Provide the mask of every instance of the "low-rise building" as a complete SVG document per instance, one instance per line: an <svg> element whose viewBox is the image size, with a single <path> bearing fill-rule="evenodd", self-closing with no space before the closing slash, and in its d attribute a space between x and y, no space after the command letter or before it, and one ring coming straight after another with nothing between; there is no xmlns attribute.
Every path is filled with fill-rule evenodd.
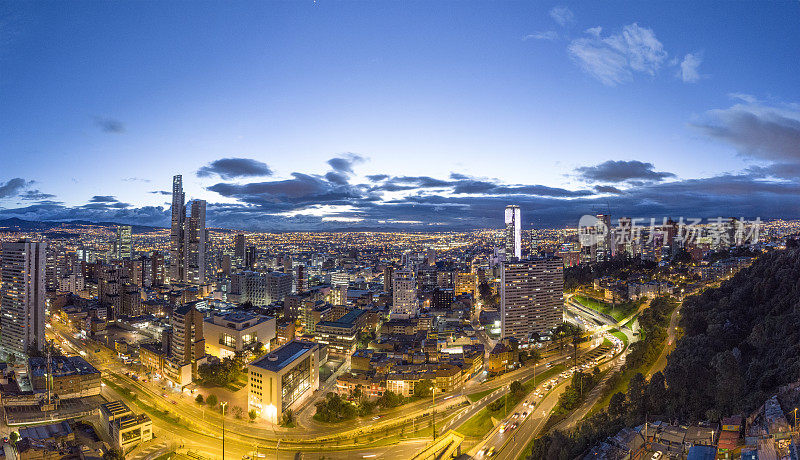
<svg viewBox="0 0 800 460"><path fill-rule="evenodd" d="M276 321L274 317L254 314L242 311L234 311L227 313L214 315L206 319L203 329L206 350L207 354L222 358L233 356L237 352L253 348L258 343L263 343L265 351L271 349L271 343L276 336Z"/></svg>
<svg viewBox="0 0 800 460"><path fill-rule="evenodd" d="M105 434L109 436L114 447L124 452L140 443L151 440L153 436L152 429L152 420L145 414L135 414L126 404L121 401L112 401L101 405L100 409L101 421Z"/></svg>
<svg viewBox="0 0 800 460"><path fill-rule="evenodd" d="M287 409L294 409L312 395L319 387L319 345L312 342L295 340L272 351L258 360L248 364L249 379L248 384L248 410L255 410L259 416L273 423L277 423Z"/></svg>
<svg viewBox="0 0 800 460"><path fill-rule="evenodd" d="M62 356L53 356L50 361L51 385L51 391L62 399L76 398L96 395L100 395L101 385L101 372L79 356L66 357ZM33 357L28 359L28 370L31 383L35 391L47 391L47 376L48 372L47 359L42 357Z"/></svg>

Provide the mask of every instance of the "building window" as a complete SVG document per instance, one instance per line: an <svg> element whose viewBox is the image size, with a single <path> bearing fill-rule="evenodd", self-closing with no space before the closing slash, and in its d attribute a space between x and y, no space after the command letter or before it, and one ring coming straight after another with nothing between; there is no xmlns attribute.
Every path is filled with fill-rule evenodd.
<svg viewBox="0 0 800 460"><path fill-rule="evenodd" d="M235 348L236 343L235 338L231 335L227 333L221 333L220 336L219 340L219 344L231 348Z"/></svg>

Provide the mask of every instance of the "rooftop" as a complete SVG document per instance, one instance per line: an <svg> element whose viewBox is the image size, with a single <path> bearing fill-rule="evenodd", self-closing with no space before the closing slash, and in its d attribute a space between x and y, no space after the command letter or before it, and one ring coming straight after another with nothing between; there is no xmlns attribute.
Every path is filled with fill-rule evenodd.
<svg viewBox="0 0 800 460"><path fill-rule="evenodd" d="M353 327L356 322L360 317L366 313L366 310L357 309L353 309L340 318L336 320L332 321L322 321L317 323L317 327L322 326L343 328L347 329Z"/></svg>
<svg viewBox="0 0 800 460"><path fill-rule="evenodd" d="M54 377L58 377L72 375L80 375L99 374L99 371L80 356L65 357L61 356L53 356L51 359L51 370ZM31 376L36 377L43 377L47 371L47 362L46 358L40 357L31 357L28 362Z"/></svg>
<svg viewBox="0 0 800 460"><path fill-rule="evenodd" d="M52 438L67 436L73 432L66 420L59 423L37 426L27 427L19 429L20 438L29 438L42 441Z"/></svg>
<svg viewBox="0 0 800 460"><path fill-rule="evenodd" d="M295 340L269 353L260 359L250 365L273 372L278 372L296 360L305 353L310 350L314 349L319 346L315 343L307 341Z"/></svg>

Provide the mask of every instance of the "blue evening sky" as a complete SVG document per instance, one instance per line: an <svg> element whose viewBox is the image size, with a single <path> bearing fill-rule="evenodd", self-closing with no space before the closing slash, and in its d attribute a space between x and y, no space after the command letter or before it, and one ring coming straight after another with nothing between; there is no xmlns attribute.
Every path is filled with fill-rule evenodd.
<svg viewBox="0 0 800 460"><path fill-rule="evenodd" d="M285 2L0 2L0 215L37 219L75 218L165 224L167 196L155 192L169 190L172 174L183 174L187 197L208 199L211 225L259 229L309 229L346 225L435 225L459 227L500 225L503 203L520 203L528 222L563 224L600 206L611 206L616 214L721 214L798 218L800 155L800 2L338 2L321 0Z"/></svg>

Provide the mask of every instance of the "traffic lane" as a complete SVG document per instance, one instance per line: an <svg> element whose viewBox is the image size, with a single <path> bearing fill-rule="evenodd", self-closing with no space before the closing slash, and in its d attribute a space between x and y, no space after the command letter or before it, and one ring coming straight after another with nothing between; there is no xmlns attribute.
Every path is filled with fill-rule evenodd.
<svg viewBox="0 0 800 460"><path fill-rule="evenodd" d="M504 446L501 444L495 448L500 451L494 457L501 460L516 460L522 453L530 441L536 437L544 426L548 418L550 413L555 407L558 401L559 396L565 391L568 381L565 381L551 392L534 410L517 428L502 438L503 444L507 439L509 443Z"/></svg>

